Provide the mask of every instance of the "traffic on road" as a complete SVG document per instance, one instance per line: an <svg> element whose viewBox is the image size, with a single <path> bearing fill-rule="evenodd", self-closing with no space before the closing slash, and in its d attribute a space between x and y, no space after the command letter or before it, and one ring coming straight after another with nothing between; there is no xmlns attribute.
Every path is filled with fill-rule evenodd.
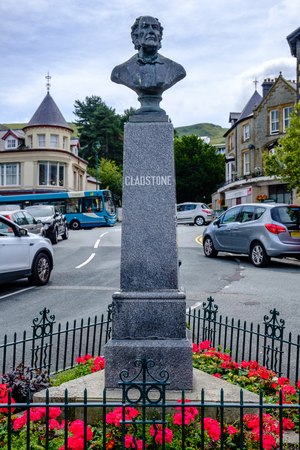
<svg viewBox="0 0 300 450"><path fill-rule="evenodd" d="M44 307L48 308L58 321L63 323L77 319L106 315L113 294L120 289L121 223L117 223L114 227L97 227L85 230L69 230L69 239L65 240L60 239L59 244L52 247L54 258L54 266L48 283L41 287L30 285L26 278L0 284L0 304L1 308L0 323L2 334L25 329L31 330L32 321ZM271 309L276 308L286 322L288 330L293 329L298 331L297 315L292 312L298 310L298 281L300 269L300 263L295 260L271 258L269 266L259 270L252 265L249 256L242 254L238 255L220 251L217 258L207 258L203 251L203 235L207 226L192 226L188 224L177 226L178 242L178 256L182 263L179 269L179 284L186 290L187 308L202 308L208 297L212 296L218 306L218 312L224 316L250 319L257 323L261 323L265 314L269 313Z"/></svg>

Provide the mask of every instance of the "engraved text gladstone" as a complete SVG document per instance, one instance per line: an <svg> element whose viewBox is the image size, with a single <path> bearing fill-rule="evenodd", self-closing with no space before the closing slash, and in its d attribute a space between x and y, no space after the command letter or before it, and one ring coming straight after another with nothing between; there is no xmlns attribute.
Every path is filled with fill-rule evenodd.
<svg viewBox="0 0 300 450"><path fill-rule="evenodd" d="M128 186L138 186L136 185L145 186L149 186L153 185L160 186L166 185L164 186L170 186L171 184L171 176L125 176L125 185Z"/></svg>

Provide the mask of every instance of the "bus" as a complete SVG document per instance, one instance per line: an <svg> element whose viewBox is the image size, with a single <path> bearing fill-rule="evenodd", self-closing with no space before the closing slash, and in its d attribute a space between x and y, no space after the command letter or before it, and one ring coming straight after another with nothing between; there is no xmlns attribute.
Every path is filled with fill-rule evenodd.
<svg viewBox="0 0 300 450"><path fill-rule="evenodd" d="M88 228L102 226L112 226L116 224L117 220L115 197L111 191L107 190L98 190L96 191L62 192L57 193L8 195L9 196L0 196L0 211L4 205L16 205L16 209L20 208L23 209L28 206L37 205L55 205L66 217L69 228L76 230L82 228Z"/></svg>

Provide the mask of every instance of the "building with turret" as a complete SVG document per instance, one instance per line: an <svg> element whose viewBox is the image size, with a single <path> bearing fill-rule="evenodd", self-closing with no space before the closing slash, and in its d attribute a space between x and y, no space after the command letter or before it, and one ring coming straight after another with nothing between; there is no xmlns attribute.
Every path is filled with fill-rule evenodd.
<svg viewBox="0 0 300 450"><path fill-rule="evenodd" d="M73 130L66 121L55 102L50 94L48 84L47 94L27 125L21 130L0 130L0 195L68 191L95 190L95 182L92 178L87 176L87 170L88 162L78 156L80 144L78 139L72 137Z"/></svg>

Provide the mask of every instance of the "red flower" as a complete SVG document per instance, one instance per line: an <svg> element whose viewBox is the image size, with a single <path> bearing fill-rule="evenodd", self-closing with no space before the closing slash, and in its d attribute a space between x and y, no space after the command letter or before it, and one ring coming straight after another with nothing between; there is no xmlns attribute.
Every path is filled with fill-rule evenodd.
<svg viewBox="0 0 300 450"><path fill-rule="evenodd" d="M193 343L193 352L196 353L200 353L200 351L197 345L198 344Z"/></svg>
<svg viewBox="0 0 300 450"><path fill-rule="evenodd" d="M206 340L202 342L201 342L199 346L201 351L206 350L204 349L209 349L211 344L211 341Z"/></svg>
<svg viewBox="0 0 300 450"><path fill-rule="evenodd" d="M217 373L213 374L213 376L217 378L221 378L221 374Z"/></svg>
<svg viewBox="0 0 300 450"><path fill-rule="evenodd" d="M155 440L156 444L158 441L161 445L163 441L163 431L162 426L161 424L157 426L157 430L155 432L155 429L153 425L151 425L149 432L149 433L152 437L156 434ZM172 431L168 428L166 426L165 431L165 442L168 443L172 443L173 435Z"/></svg>

